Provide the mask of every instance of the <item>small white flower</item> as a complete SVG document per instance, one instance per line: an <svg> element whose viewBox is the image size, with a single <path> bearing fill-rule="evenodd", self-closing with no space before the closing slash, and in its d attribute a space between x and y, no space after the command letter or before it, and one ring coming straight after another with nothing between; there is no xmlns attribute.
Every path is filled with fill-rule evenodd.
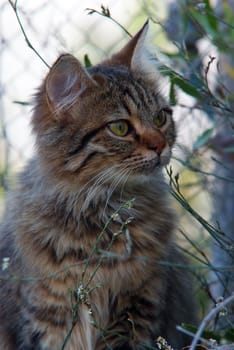
<svg viewBox="0 0 234 350"><path fill-rule="evenodd" d="M113 213L111 217L113 221L118 221L120 218L119 214L116 212L114 213Z"/></svg>
<svg viewBox="0 0 234 350"><path fill-rule="evenodd" d="M2 260L2 264L1 262L2 267L2 271L4 271L8 269L10 262L10 258L8 257L4 257Z"/></svg>
<svg viewBox="0 0 234 350"><path fill-rule="evenodd" d="M125 226L126 225L132 222L134 218L133 217L129 217L125 222Z"/></svg>
<svg viewBox="0 0 234 350"><path fill-rule="evenodd" d="M77 295L80 301L84 301L85 297L85 293L83 285L82 284L78 287L77 291Z"/></svg>

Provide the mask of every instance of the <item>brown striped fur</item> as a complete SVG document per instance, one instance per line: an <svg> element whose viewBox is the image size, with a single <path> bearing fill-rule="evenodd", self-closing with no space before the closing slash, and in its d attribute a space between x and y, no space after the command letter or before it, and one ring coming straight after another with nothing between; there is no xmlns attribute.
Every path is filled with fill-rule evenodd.
<svg viewBox="0 0 234 350"><path fill-rule="evenodd" d="M167 200L167 189L162 174L162 166L168 164L175 139L175 128L170 109L160 94L159 77L154 62L145 47L145 40L148 24L132 39L125 48L111 58L86 71L72 55L62 55L54 64L43 83L36 97L32 123L36 138L36 154L20 176L18 187L9 197L1 229L0 257L10 257L9 268L1 272L0 337L1 350L65 350L144 349L155 344L156 338L161 335L177 348L186 345L186 340L174 327L182 322L192 322L194 318L190 281L184 271L160 263L163 262L186 264L183 258L176 250L173 238L176 220ZM117 136L109 129L112 122L127 120L129 130L125 136ZM155 122L161 112L166 119L160 127Z"/></svg>

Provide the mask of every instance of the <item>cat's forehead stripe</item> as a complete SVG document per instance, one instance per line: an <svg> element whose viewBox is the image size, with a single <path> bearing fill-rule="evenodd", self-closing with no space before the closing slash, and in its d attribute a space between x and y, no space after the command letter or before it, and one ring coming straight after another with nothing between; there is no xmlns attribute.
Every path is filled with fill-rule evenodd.
<svg viewBox="0 0 234 350"><path fill-rule="evenodd" d="M133 109L134 113L140 110L142 115L152 113L152 111L158 109L160 102L158 96L159 96L158 91L156 84L149 87L145 81L142 78L140 79L130 72L120 71L117 68L116 72L112 67L112 71L102 72L107 79L107 88L112 96L119 96L120 102L129 115L130 115Z"/></svg>
<svg viewBox="0 0 234 350"><path fill-rule="evenodd" d="M122 100L122 105L126 112L127 112L128 116L132 115L131 114L131 111L128 105L125 100Z"/></svg>
<svg viewBox="0 0 234 350"><path fill-rule="evenodd" d="M124 93L126 100L122 99L122 103L125 104L127 103L129 108L133 113L140 114L143 118L147 120L148 119L150 115L154 115L160 107L160 102L158 98L158 94L157 91L148 91L139 83L135 81L130 83L129 86L125 88Z"/></svg>

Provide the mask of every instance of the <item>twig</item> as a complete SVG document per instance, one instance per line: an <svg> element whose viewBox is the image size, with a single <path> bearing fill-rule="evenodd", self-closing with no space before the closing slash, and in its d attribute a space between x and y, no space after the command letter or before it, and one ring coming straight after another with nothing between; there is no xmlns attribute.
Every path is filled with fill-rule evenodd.
<svg viewBox="0 0 234 350"><path fill-rule="evenodd" d="M202 174L207 176L211 176L216 178L222 180L230 182L234 182L234 177L226 177L217 175L211 172L204 171L193 165L192 165L188 159L186 160L181 159L175 156L174 156L171 158L177 161L186 167L190 170L194 172Z"/></svg>
<svg viewBox="0 0 234 350"><path fill-rule="evenodd" d="M96 10L91 8L86 8L86 11L88 11L88 14L91 15L94 13L95 13L106 18L109 18L111 20L121 28L128 36L132 37L131 33L122 25L116 20L111 16L110 12L108 7L104 7L102 4L101 9L101 11Z"/></svg>
<svg viewBox="0 0 234 350"><path fill-rule="evenodd" d="M194 338L195 334L196 333L194 333L190 331L189 331L181 326L176 326L176 329L180 332L185 334L193 338ZM204 338L200 337L200 339L204 344L210 348L210 346L211 348L213 344L214 343Z"/></svg>
<svg viewBox="0 0 234 350"><path fill-rule="evenodd" d="M232 109L228 107L223 104L219 105L212 103L203 102L202 106L201 104L200 106L199 103L194 104L196 105L190 106L186 105L182 103L178 103L178 105L179 107L188 109L191 111L195 110L199 110L204 111L204 110L212 112L215 111L216 114L220 114L223 115L223 111L232 115L233 113Z"/></svg>
<svg viewBox="0 0 234 350"><path fill-rule="evenodd" d="M183 195L180 190L179 183L179 174L173 176L173 171L171 166L170 168L166 168L166 171L169 177L171 191L170 191L173 197L179 202L181 206L195 218L201 225L201 226L205 228L220 246L221 247L225 249L226 248L230 246L230 238L228 241L226 238L222 230L216 228L207 221L195 210L194 210L188 202ZM232 239L231 241L233 244Z"/></svg>
<svg viewBox="0 0 234 350"><path fill-rule="evenodd" d="M210 89L208 79L208 73L210 69L210 67L213 62L213 61L217 58L213 56L209 56L209 60L206 67L205 68L205 83L206 81L207 90L208 94L213 97L213 95Z"/></svg>
<svg viewBox="0 0 234 350"><path fill-rule="evenodd" d="M51 67L49 65L45 60L40 54L34 47L28 38L26 33L25 31L19 15L18 10L17 4L18 0L15 0L15 2L11 1L13 0L8 0L8 1L15 13L17 20L17 21L19 25L25 40L29 48L33 50L34 52L45 65L49 68Z"/></svg>
<svg viewBox="0 0 234 350"><path fill-rule="evenodd" d="M233 302L234 300L234 294L231 295L231 296L227 298L222 302L221 302L213 309L207 314L201 323L196 333L189 349L190 350L195 350L197 344L204 330L209 322L227 305Z"/></svg>
<svg viewBox="0 0 234 350"><path fill-rule="evenodd" d="M195 242L190 239L188 235L181 229L179 229L180 232L186 239L190 244L204 259L203 263L211 268L211 271L213 271L220 283L223 287L226 292L226 290L225 286L217 271L213 268L212 264L207 256L204 252ZM196 257L196 254L193 255ZM202 260L203 259L199 260L202 261Z"/></svg>

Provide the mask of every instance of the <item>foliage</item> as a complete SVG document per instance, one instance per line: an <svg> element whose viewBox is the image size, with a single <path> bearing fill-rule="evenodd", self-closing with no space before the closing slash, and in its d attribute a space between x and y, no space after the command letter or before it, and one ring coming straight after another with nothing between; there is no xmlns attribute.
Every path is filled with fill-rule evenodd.
<svg viewBox="0 0 234 350"><path fill-rule="evenodd" d="M175 175L171 168L168 172L170 180L172 194L180 204L202 227L210 242L214 242L229 260L230 264L219 261L219 266L204 250L200 242L187 237L195 250L191 255L195 263L200 265L202 269L206 268L209 274L201 273L197 274L208 297L214 305L214 312L219 303L212 294L212 287L209 286L211 273L215 274L227 298L233 290L225 291L228 287L223 276L229 276L233 279L234 245L233 226L228 227L229 233L223 230L222 224L218 221L223 213L219 213L215 222L207 221L203 215L194 210L183 188L184 184L180 180L179 173L183 173L185 168L198 175L198 186L203 192L205 187L210 185L210 194L213 201L213 214L218 215L215 210L216 186L233 188L234 184L233 170L234 166L233 157L233 129L234 125L233 116L234 108L233 99L234 95L230 87L234 87L232 66L234 61L233 50L233 41L234 29L233 25L234 15L232 8L234 4L228 1L220 2L220 8L213 8L209 0L199 2L179 0L176 15L173 24L176 25L176 21L181 21L181 36L175 36L170 26L166 26L168 35L174 42L176 51L169 54L164 50L164 55L168 57L169 63L166 67L162 65L162 73L170 78L170 98L173 104L180 106L182 110L187 108L190 114L196 118L199 114L193 113L197 110L203 119L207 119L207 125L194 139L190 147L181 147L182 153L175 159L183 165ZM213 338L219 343L234 342L233 330L234 326L233 308L230 307L219 313L211 312L213 325L203 324L203 337ZM190 106L181 103L181 95L191 96L193 102ZM209 45L206 53L200 49L198 40L206 41ZM229 201L232 206L233 198L220 198L220 201ZM231 304L234 297L229 296ZM193 345L200 339L195 337L196 341ZM167 21L173 21L170 17ZM228 171L222 171L225 167ZM229 284L233 286L233 280ZM221 186L218 181L222 181ZM193 333L197 331L193 328Z"/></svg>

